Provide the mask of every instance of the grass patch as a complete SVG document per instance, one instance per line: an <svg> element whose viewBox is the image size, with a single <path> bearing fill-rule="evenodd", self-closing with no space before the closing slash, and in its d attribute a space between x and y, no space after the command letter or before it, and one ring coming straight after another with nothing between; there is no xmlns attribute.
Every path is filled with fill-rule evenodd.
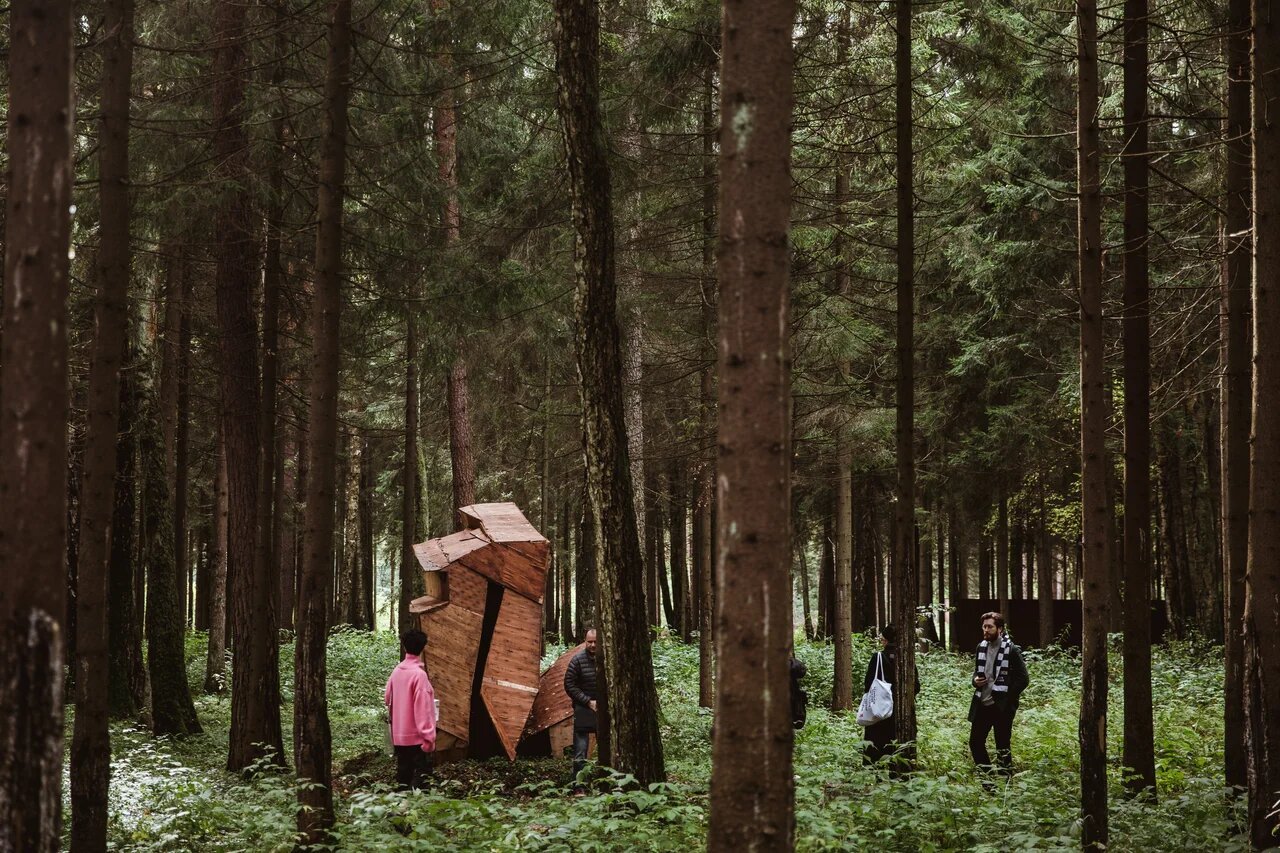
<svg viewBox="0 0 1280 853"><path fill-rule="evenodd" d="M584 798L567 796L568 760L460 762L440 768L433 790L412 796L389 791L394 764L385 754L380 712L383 683L398 657L394 635L339 631L330 638L328 671L338 816L336 846L350 850L625 850L686 851L705 846L711 714L697 705L698 651L665 637L655 643L655 671L663 709L662 729L670 783L641 790L614 776ZM808 664L809 724L797 736L795 759L797 844L799 850L1078 850L1078 660L1068 652L1027 652L1031 680L1014 731L1015 776L991 795L978 784L967 751L968 657L934 652L921 657L919 772L907 780L884 781L860 762L861 730L849 715L828 713L834 654L829 646L801 642L796 652ZM289 775L267 771L248 781L224 771L230 708L228 697L196 695L205 735L156 739L132 726L113 725L112 849L123 850L266 851L292 850L295 800ZM1119 773L1122 715L1118 648L1113 656L1109 749L1113 851L1248 849L1236 830L1241 808L1222 783L1221 650L1186 644L1155 650L1154 674L1159 802L1124 800ZM287 747L292 737L292 643L281 643L282 719ZM195 691L203 680L205 638L196 633L188 638L188 676ZM859 637L855 639L856 680L874 647ZM562 649L551 648L546 663Z"/></svg>

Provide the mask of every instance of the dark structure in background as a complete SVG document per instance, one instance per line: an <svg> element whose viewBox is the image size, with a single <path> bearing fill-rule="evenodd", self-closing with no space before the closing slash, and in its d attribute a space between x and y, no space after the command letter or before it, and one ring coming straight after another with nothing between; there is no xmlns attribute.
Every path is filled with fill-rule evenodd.
<svg viewBox="0 0 1280 853"><path fill-rule="evenodd" d="M950 641L952 650L969 650L981 640L980 620L983 613L1000 609L996 599L967 599L954 603L951 619ZM1040 630L1039 599L1012 599L1007 602L1007 608L1004 612L1010 635L1021 647L1039 647ZM1068 647L1079 648L1082 642L1082 608L1080 599L1055 599L1052 603L1052 635L1055 643ZM1151 605L1151 639L1153 643L1161 642L1169 625L1164 600L1152 600Z"/></svg>

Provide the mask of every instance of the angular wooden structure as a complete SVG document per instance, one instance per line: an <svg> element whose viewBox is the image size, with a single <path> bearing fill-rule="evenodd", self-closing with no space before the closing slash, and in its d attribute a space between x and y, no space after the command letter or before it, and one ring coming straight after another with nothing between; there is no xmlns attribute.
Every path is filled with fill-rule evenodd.
<svg viewBox="0 0 1280 853"><path fill-rule="evenodd" d="M465 506L458 512L466 528L451 535L415 545L415 552L423 571L427 594L410 604L429 640L424 657L440 704L437 752L463 751L477 758L500 754L513 758L538 693L543 593L551 546L512 502Z"/></svg>
<svg viewBox="0 0 1280 853"><path fill-rule="evenodd" d="M564 689L564 677L570 661L579 652L586 648L583 643L563 653L541 676L537 695L524 730L520 751L522 755L546 755L559 756L572 744L573 732L573 708L572 701Z"/></svg>

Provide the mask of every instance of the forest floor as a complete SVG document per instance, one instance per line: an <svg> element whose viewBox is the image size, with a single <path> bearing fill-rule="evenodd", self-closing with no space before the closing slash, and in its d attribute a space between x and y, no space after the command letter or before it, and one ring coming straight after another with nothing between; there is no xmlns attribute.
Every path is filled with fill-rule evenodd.
<svg viewBox="0 0 1280 853"><path fill-rule="evenodd" d="M393 762L386 756L380 712L383 684L398 655L395 636L339 631L330 639L328 665L330 719L333 733L338 848L345 850L424 850L691 851L705 846L711 713L698 707L697 649L662 637L655 645L655 665L663 712L662 728L670 783L643 790L602 781L588 797L569 797L567 759L464 761L440 768L431 790L414 795L389 791ZM1078 661L1069 653L1027 651L1031 682L1014 727L1015 776L991 795L981 788L967 751L968 658L935 651L921 657L919 772L905 780L887 781L861 765L861 731L850 715L828 713L832 670L831 646L801 642L796 651L808 666L809 723L798 733L795 752L797 845L799 850L1078 850ZM111 839L114 850L287 851L292 849L295 795L285 774L263 773L248 782L224 771L230 710L229 698L201 695L205 639L197 633L188 639L189 677L205 734L182 739L155 738L134 726L113 725ZM1247 850L1233 826L1242 809L1222 785L1222 649L1205 644L1157 648L1153 662L1159 802L1126 800L1121 796L1119 766L1122 720L1119 653L1113 653L1109 751L1111 758L1111 850ZM280 646L285 744L291 743L293 676L292 643ZM872 645L861 638L855 647L855 692Z"/></svg>

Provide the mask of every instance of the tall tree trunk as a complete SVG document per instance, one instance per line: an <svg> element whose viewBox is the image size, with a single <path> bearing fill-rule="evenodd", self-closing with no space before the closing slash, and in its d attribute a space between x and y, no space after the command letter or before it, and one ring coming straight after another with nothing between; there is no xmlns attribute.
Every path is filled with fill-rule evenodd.
<svg viewBox="0 0 1280 853"><path fill-rule="evenodd" d="M852 590L852 550L853 542L852 519L852 448L845 435L843 425L837 425L835 438L836 456L836 475L834 508L835 546L834 551L835 569L834 600L834 671L832 701L832 711L847 711L853 709L852 624L851 602ZM749 174L750 170L742 167L743 172Z"/></svg>
<svg viewBox="0 0 1280 853"><path fill-rule="evenodd" d="M1038 515L1038 534L1039 554L1037 558L1037 591L1039 626L1039 643L1041 648L1048 648L1054 641L1053 618L1053 602L1054 598L1052 546L1047 523L1047 515L1042 492L1041 492Z"/></svg>
<svg viewBox="0 0 1280 853"><path fill-rule="evenodd" d="M1224 701L1225 721L1225 783L1241 789L1246 788L1243 645L1245 575L1248 549L1249 507L1249 445L1251 380L1250 347L1251 222L1250 59L1252 18L1249 0L1228 0L1226 49L1227 83L1224 244L1221 333L1223 374L1221 393L1221 506L1223 537L1225 669Z"/></svg>
<svg viewBox="0 0 1280 853"><path fill-rule="evenodd" d="M186 676L183 612L178 599L179 578L174 549L174 507L167 474L173 448L168 443L163 401L158 400L154 386L144 381L139 431L140 456L143 475L143 506L141 536L147 575L147 604L145 617L147 644L147 661L151 690L153 730L156 735L187 735L201 732ZM164 358L176 357L176 352L170 351Z"/></svg>
<svg viewBox="0 0 1280 853"><path fill-rule="evenodd" d="M256 562L261 443L257 335L252 303L256 262L248 140L245 126L247 69L247 5L236 0L220 0L214 13L213 102L213 141L216 180L224 187L216 215L215 232L220 237L215 248L220 387L227 463L229 504L227 569L236 662L233 672L232 711L227 768L239 772L264 756L283 764L276 626L273 612L259 603L271 596L264 587L275 580L259 576L260 565Z"/></svg>
<svg viewBox="0 0 1280 853"><path fill-rule="evenodd" d="M81 489L79 549L76 598L78 642L76 647L75 718L70 760L72 821L71 842L72 850L94 851L106 849L110 752L108 721L109 689L109 565L120 391L120 376L128 327L128 286L131 266L128 140L130 82L132 72L133 0L114 0L106 5L102 39L101 115L99 141L100 242L97 257L93 354L90 367L84 464Z"/></svg>
<svg viewBox="0 0 1280 853"><path fill-rule="evenodd" d="M807 554L808 540L806 534L797 544L797 548L800 566L801 591L803 626L806 638L813 641L815 633L812 616L811 591Z"/></svg>
<svg viewBox="0 0 1280 853"><path fill-rule="evenodd" d="M1192 597L1183 494L1182 472L1183 466L1181 440L1176 426L1165 420L1161 430L1157 453L1160 475L1161 497L1159 509L1163 541L1168 557L1164 563L1166 594L1166 606L1171 630L1178 639L1186 638L1194 620L1194 604Z"/></svg>
<svg viewBox="0 0 1280 853"><path fill-rule="evenodd" d="M835 567L833 521L828 514L823 520L819 564L818 570L819 574L817 604L818 609L816 638L821 640L831 638L835 621L834 610L835 588Z"/></svg>
<svg viewBox="0 0 1280 853"><path fill-rule="evenodd" d="M51 851L60 848L63 745L63 677L66 606L68 361L67 320L74 105L72 95L73 56L71 4L65 0L14 0L9 9L8 167L3 341L0 356L0 528L0 566L5 567L5 591L0 600L0 740L6 756L0 763L0 850Z"/></svg>
<svg viewBox="0 0 1280 853"><path fill-rule="evenodd" d="M558 109L563 126L573 199L577 285L575 295L575 347L581 387L589 501L597 532L595 543L600 609L600 656L603 660L609 757L615 769L633 774L643 785L665 779L648 627L644 611L643 568L637 531L621 393L622 369L618 323L609 166L604 131L599 110L599 19L595 0L554 0ZM608 708L626 709L626 713L608 713Z"/></svg>
<svg viewBox="0 0 1280 853"><path fill-rule="evenodd" d="M1106 757L1107 661L1106 639L1109 567L1107 550L1109 502L1107 498L1105 428L1106 424L1101 221L1097 7L1096 0L1077 0L1078 138L1078 239L1080 326L1081 455L1083 612L1082 692L1079 726L1082 832L1082 845L1087 849L1104 849L1108 841Z"/></svg>
<svg viewBox="0 0 1280 853"><path fill-rule="evenodd" d="M997 598L997 609L1002 613L1007 615L1008 611L1009 591L1009 538L1008 505L1007 496L1002 492L998 500L996 533L995 538L995 567Z"/></svg>
<svg viewBox="0 0 1280 853"><path fill-rule="evenodd" d="M457 137L456 92L450 81L453 75L445 0L433 0L432 8L437 18L444 22L441 35L439 71L446 84L439 94L434 108L433 138L437 160L438 178L444 194L441 222L446 249L455 246L460 238L460 213L457 172ZM457 509L475 503L475 468L472 450L465 346L460 338L455 343L455 352L446 383L452 475L454 524L458 524Z"/></svg>
<svg viewBox="0 0 1280 853"><path fill-rule="evenodd" d="M567 645L575 645L573 596L574 570L574 541L571 509L570 490L566 487L563 491L563 502L561 520L561 544L559 565L560 575L560 631L561 641Z"/></svg>
<svg viewBox="0 0 1280 853"><path fill-rule="evenodd" d="M272 640L268 679L274 682L270 688L278 695L278 668L275 644L279 622L279 563L272 558L275 553L275 525L282 508L275 504L277 490L275 486L278 419L278 395L282 275L281 254L281 236L284 202L284 173L287 150L285 144L285 104L279 103L273 121L273 153L270 171L263 270L262 335L261 348L262 356L259 437L260 443L256 506L256 529L253 571L257 596L254 606L260 613L260 629L270 633ZM280 3L277 8L277 33L272 81L277 88L282 84L286 43Z"/></svg>
<svg viewBox="0 0 1280 853"><path fill-rule="evenodd" d="M696 572L697 588L695 595L699 641L699 706L709 708L713 707L715 662L714 609L712 550L713 529L711 503L714 499L710 473L701 473L695 481L700 491L694 511L694 546L697 553L696 562L698 568Z"/></svg>
<svg viewBox="0 0 1280 853"><path fill-rule="evenodd" d="M215 475L213 494L213 541L211 550L209 630L204 690L208 693L221 693L225 688L225 656L227 645L227 563L229 500L227 481L227 463L223 433L219 427L216 440Z"/></svg>
<svg viewBox="0 0 1280 853"><path fill-rule="evenodd" d="M135 574L142 576L143 569L134 558L135 532L135 470L137 395L133 370L129 328L124 336L120 375L117 434L115 442L114 481L109 561L108 650L108 684L110 716L115 719L129 719L141 715L150 721L150 703L146 669L142 648L142 612L136 607Z"/></svg>
<svg viewBox="0 0 1280 853"><path fill-rule="evenodd" d="M363 461L358 458L361 451L360 435L355 431L344 431L343 437L347 450L344 481L340 486L343 490L342 504L343 510L339 523L343 525L343 563L339 566L338 587L335 606L330 623L334 625L343 624L353 626L357 623L356 609L356 598L362 557L359 526L360 522L359 505ZM416 479L421 483L421 475Z"/></svg>
<svg viewBox="0 0 1280 853"><path fill-rule="evenodd" d="M673 459L668 482L669 490L670 567L672 579L673 607L675 618L670 624L680 635L683 642L691 642L691 621L688 616L688 603L690 596L688 574L687 545L686 482L683 464Z"/></svg>
<svg viewBox="0 0 1280 853"><path fill-rule="evenodd" d="M912 76L911 61L911 0L896 0L896 121L897 244L896 415L895 435L897 480L896 535L891 578L894 620L904 640L898 646L896 661L896 685L911 685L916 682L914 633L918 595L917 574L911 559L915 496L914 409L914 212ZM894 691L895 740L904 748L903 757L909 766L914 766L916 731L915 692L909 688Z"/></svg>
<svg viewBox="0 0 1280 853"><path fill-rule="evenodd" d="M194 622L187 617L194 594L191 589L189 517L190 463L190 423L191 415L190 370L191 326L189 316L192 291L191 271L189 260L184 250L181 257L182 273L181 311L178 321L176 427L174 443L172 483L174 490L174 532L175 569L179 582L179 608L183 616L183 628Z"/></svg>
<svg viewBox="0 0 1280 853"><path fill-rule="evenodd" d="M581 511L576 556L575 587L575 612L573 637L575 644L583 639L587 630L597 627L598 612L596 591L597 587L596 528L588 496L584 488L581 504Z"/></svg>
<svg viewBox="0 0 1280 853"><path fill-rule="evenodd" d="M1150 356L1148 257L1148 0L1125 0L1123 64L1124 163L1124 314L1123 318L1124 430L1124 513L1123 546L1124 589L1123 606L1124 725L1123 757L1126 787L1133 795L1145 791L1154 796L1156 786L1151 675L1150 600Z"/></svg>
<svg viewBox="0 0 1280 853"><path fill-rule="evenodd" d="M281 423L277 431L277 438L280 445L277 457L278 479L276 489L275 535L278 541L275 547L279 592L279 627L283 630L293 630L297 579L297 533L299 518L298 498L300 489L301 470L305 468L300 455L306 452L306 444L298 428ZM284 464L285 459L297 460L294 466Z"/></svg>
<svg viewBox="0 0 1280 853"><path fill-rule="evenodd" d="M555 629L557 623L556 598L558 565L560 556L554 545L556 538L554 530L554 509L551 505L550 463L551 457L550 437L551 431L551 403L552 397L550 359L544 354L543 370L544 374L543 396L541 401L542 439L540 451L540 477L539 526L542 533L552 544L552 560L545 577L542 644L544 653L547 634Z"/></svg>
<svg viewBox="0 0 1280 853"><path fill-rule="evenodd" d="M373 496L375 485L374 467L368 431L362 428L360 435L359 490L357 505L359 562L354 577L352 624L359 629L374 631L374 577Z"/></svg>
<svg viewBox="0 0 1280 853"><path fill-rule="evenodd" d="M333 0L329 13L324 132L322 138L318 194L312 339L311 384L309 406L308 479L305 518L305 553L299 592L299 630L295 650L296 696L294 711L294 754L298 777L298 830L307 846L323 844L334 819L331 778L332 748L327 705L326 649L330 576L335 523L335 458L338 424L343 207L352 37L350 0Z"/></svg>
<svg viewBox="0 0 1280 853"><path fill-rule="evenodd" d="M704 70L701 128L703 142L702 157L702 263L701 267L702 363L699 379L699 437L709 444L714 422L713 405L714 326L717 308L716 271L713 267L716 232L716 212L717 172L715 162L714 136L716 132L713 69L707 66ZM714 460L704 456L695 479L696 495L692 519L696 570L695 609L699 634L699 703L701 707L712 707L714 695L714 619L712 545L714 535L712 521L714 494Z"/></svg>
<svg viewBox="0 0 1280 853"><path fill-rule="evenodd" d="M788 239L791 201L790 132L792 109L794 0L726 0L723 6L721 115L737 117L721 127L719 294L718 520L717 625L717 677L708 845L710 851L790 851L794 845L793 733L788 702L773 698L788 695L792 626L790 578L791 548L791 444ZM842 520L844 619L836 628L849 642L849 505Z"/></svg>
<svg viewBox="0 0 1280 853"><path fill-rule="evenodd" d="M1280 420L1274 408L1280 396L1280 316L1276 302L1280 295L1280 246L1276 233L1280 215L1280 129L1273 120L1280 103L1280 24L1270 0L1255 0L1253 15L1253 208L1254 212L1253 321L1253 379L1249 524L1244 613L1244 698L1246 713L1245 741L1249 799L1250 837L1258 850L1273 845L1280 830L1280 812L1274 809L1280 785L1280 606L1280 447Z"/></svg>
<svg viewBox="0 0 1280 853"><path fill-rule="evenodd" d="M943 511L940 506L935 517L934 536L937 553L936 571L937 579L937 618L938 646L944 650L947 646L947 638L946 621L947 617L946 560L947 556L946 545L946 534L943 517Z"/></svg>
<svg viewBox="0 0 1280 853"><path fill-rule="evenodd" d="M417 463L418 410L417 347L417 302L408 306L406 347L404 455L402 469L401 536L400 561L400 592L398 610L398 624L401 631L408 629L414 620L410 613L410 605L421 583L421 572L413 547L416 539ZM467 504L455 504L455 523L457 523L457 509Z"/></svg>

